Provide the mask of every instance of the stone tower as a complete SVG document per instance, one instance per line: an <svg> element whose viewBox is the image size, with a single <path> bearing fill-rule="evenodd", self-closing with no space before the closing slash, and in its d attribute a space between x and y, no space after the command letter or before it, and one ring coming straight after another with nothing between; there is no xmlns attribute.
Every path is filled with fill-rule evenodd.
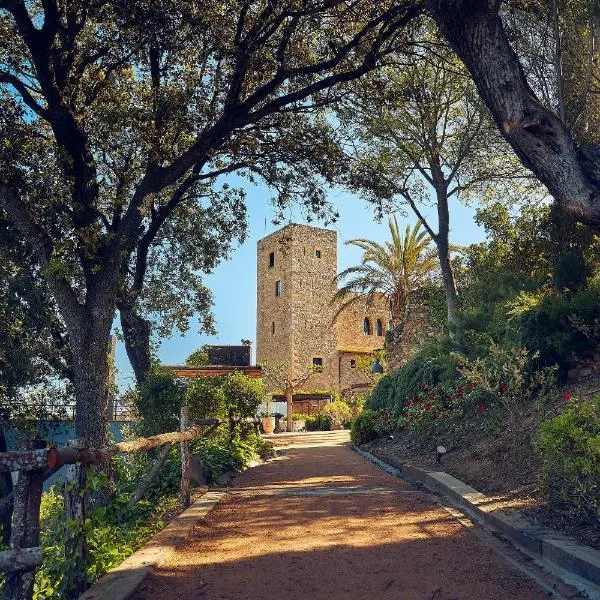
<svg viewBox="0 0 600 600"><path fill-rule="evenodd" d="M265 361L274 365L283 363L293 378L315 364L322 364L324 371L311 377L306 387L313 389L332 389L332 384L338 380L339 371L336 348L336 334L332 323L335 312L331 302L336 290L335 278L337 273L337 237L335 231L298 224L290 224L258 241L257 258L257 331L256 344L257 362Z"/></svg>

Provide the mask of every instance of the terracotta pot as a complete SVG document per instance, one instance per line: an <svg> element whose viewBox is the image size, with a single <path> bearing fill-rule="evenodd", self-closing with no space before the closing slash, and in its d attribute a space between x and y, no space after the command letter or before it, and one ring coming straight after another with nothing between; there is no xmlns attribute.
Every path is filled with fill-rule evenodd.
<svg viewBox="0 0 600 600"><path fill-rule="evenodd" d="M343 430L344 428L343 424L339 423L340 424L336 423L331 425L331 430Z"/></svg>
<svg viewBox="0 0 600 600"><path fill-rule="evenodd" d="M262 427L264 432L268 434L274 433L273 432L275 427L275 417L263 417L262 420Z"/></svg>

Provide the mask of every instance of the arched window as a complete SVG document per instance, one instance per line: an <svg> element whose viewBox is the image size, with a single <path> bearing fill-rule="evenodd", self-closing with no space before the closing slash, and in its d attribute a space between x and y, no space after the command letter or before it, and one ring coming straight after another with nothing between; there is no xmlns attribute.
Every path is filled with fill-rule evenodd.
<svg viewBox="0 0 600 600"><path fill-rule="evenodd" d="M379 336L383 336L383 325L381 319L377 319L376 324L376 335Z"/></svg>
<svg viewBox="0 0 600 600"><path fill-rule="evenodd" d="M365 318L364 320L363 327L365 336L366 335L371 335L372 333L370 320L367 318Z"/></svg>

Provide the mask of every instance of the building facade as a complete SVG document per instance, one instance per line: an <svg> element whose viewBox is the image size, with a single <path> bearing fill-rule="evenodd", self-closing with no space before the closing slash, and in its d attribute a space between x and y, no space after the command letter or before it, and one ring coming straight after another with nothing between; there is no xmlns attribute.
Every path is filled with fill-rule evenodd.
<svg viewBox="0 0 600 600"><path fill-rule="evenodd" d="M332 302L336 291L337 259L337 235L335 231L299 224L290 224L258 241L257 256L257 323L256 354L258 363L265 362L275 365L284 364L290 376L295 377L314 365L323 366L322 372L313 374L302 388L314 390L329 390L344 394L363 388L370 382L364 368L365 358L375 350L383 348L389 316L386 299L381 296L370 304L363 300L354 303L337 314L339 305Z"/></svg>

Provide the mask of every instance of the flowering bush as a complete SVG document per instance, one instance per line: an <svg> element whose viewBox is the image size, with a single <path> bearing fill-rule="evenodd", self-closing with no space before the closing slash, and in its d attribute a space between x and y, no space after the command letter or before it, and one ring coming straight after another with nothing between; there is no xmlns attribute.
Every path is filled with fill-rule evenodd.
<svg viewBox="0 0 600 600"><path fill-rule="evenodd" d="M470 395L475 387L473 383L468 382L463 385L451 386L440 386L431 387L420 383L418 392L408 397L403 408L398 420L398 427L413 431L423 430L437 423L455 421L464 416L470 405ZM486 409L483 403L479 408L480 413Z"/></svg>
<svg viewBox="0 0 600 600"><path fill-rule="evenodd" d="M531 366L537 355L529 352L523 347L506 347L492 344L487 355L472 361L465 358L459 359L459 372L476 387L476 395L479 400L479 407L482 412L488 406L501 407L506 415L508 428L515 436L521 432L523 424L523 414L526 407L530 407L535 403L539 408L550 398L555 390L555 377L556 367L548 367L535 371Z"/></svg>

